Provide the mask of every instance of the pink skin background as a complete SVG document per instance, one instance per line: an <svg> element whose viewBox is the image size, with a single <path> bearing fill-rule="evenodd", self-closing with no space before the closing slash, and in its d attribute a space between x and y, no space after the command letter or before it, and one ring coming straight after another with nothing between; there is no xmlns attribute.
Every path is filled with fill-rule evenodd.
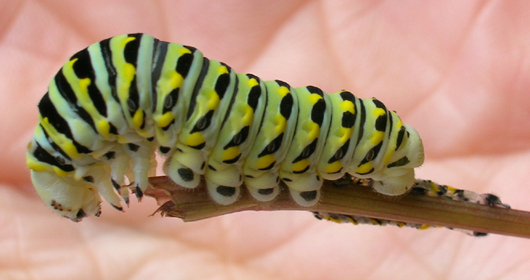
<svg viewBox="0 0 530 280"><path fill-rule="evenodd" d="M446 229L417 230L388 227L341 225L319 221L306 212L247 212L186 224L177 219L148 217L156 208L154 200L146 199L139 205L135 200L123 214L104 204L101 218L90 217L77 224L53 214L35 194L25 167L25 149L37 122L37 103L45 92L49 81L72 54L95 42L121 33L145 32L163 40L195 46L212 59L224 61L240 72L251 72L265 79L282 79L294 86L315 85L330 93L346 88L360 97L377 97L419 131L425 144L426 162L417 172L419 177L479 192L493 192L515 208L529 211L530 122L530 2L526 1L251 1L0 1L0 279L389 279L526 279L530 271L530 240L492 235L485 238L474 238Z"/></svg>

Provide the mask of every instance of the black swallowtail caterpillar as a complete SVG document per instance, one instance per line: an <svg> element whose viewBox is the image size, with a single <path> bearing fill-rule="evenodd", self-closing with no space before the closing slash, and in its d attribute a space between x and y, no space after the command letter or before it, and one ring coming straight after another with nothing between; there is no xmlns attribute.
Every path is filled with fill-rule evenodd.
<svg viewBox="0 0 530 280"><path fill-rule="evenodd" d="M39 103L39 122L27 150L27 162L36 191L45 202L63 216L77 221L87 215L100 215L100 195L116 208L121 210L120 196L128 203L128 190L123 188L125 177L135 184L135 193L139 199L148 186L148 176L154 175L156 150L167 157L163 170L177 185L195 189L203 175L212 200L225 205L236 202L243 182L254 199L261 201L271 201L280 192L279 183L283 180L297 204L311 206L318 202L323 180L337 180L347 173L359 178L370 178L374 189L382 194L394 196L406 193L415 183L414 169L424 162L423 144L416 130L403 124L395 112L387 110L384 104L376 99L359 99L347 90L327 95L315 86L294 88L281 80L263 81L253 74L237 74L226 64L205 58L196 48L160 41L146 34L127 34L113 37L94 44L72 56L51 81L47 92Z"/></svg>
<svg viewBox="0 0 530 280"><path fill-rule="evenodd" d="M446 185L441 185L429 180L416 179L416 182L410 192L426 196L466 202L493 207L507 209L511 208L508 204L504 204L498 196L488 193L480 194L467 190L459 189ZM343 214L320 212L316 211L312 213L318 220L325 220L337 223L350 223L355 225L364 224L384 226L387 225L392 225L400 227L407 227L422 230L440 227L435 225L416 223L410 223L399 221L375 218L363 216L355 216ZM364 179L350 180L352 185L365 187L371 185L371 180ZM472 231L460 229L455 229L472 236L486 236L487 233L476 231ZM347 176L340 180L348 180ZM456 228L448 228L452 230Z"/></svg>

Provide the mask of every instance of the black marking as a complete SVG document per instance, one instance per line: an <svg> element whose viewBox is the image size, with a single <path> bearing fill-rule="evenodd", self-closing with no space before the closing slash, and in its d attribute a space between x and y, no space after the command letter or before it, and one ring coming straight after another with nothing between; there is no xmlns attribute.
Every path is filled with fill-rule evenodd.
<svg viewBox="0 0 530 280"><path fill-rule="evenodd" d="M261 84L261 80L257 77L251 74L247 74L248 79L255 79L258 83L257 85L251 88L248 94L247 99L247 104L255 111L257 108L260 98L262 91Z"/></svg>
<svg viewBox="0 0 530 280"><path fill-rule="evenodd" d="M187 53L182 55L178 60L176 67L176 71L180 74L181 74L184 79L186 78L193 63L194 58L194 54L196 50L195 48L187 46L183 46L188 49L192 53Z"/></svg>
<svg viewBox="0 0 530 280"><path fill-rule="evenodd" d="M224 115L223 120L221 124L221 128L225 126L224 125L228 118L232 109L232 106L237 102L235 102L237 94L239 91L239 78L236 74L235 76L235 82L228 108L227 109L224 113ZM229 74L233 74L232 70Z"/></svg>
<svg viewBox="0 0 530 280"><path fill-rule="evenodd" d="M272 169L275 165L276 163L276 161L273 162L268 166L264 168L258 169L259 170L264 171Z"/></svg>
<svg viewBox="0 0 530 280"><path fill-rule="evenodd" d="M227 160L223 160L223 163L229 164L233 164L237 162L238 162L238 161L241 157L242 154L240 152L235 158Z"/></svg>
<svg viewBox="0 0 530 280"><path fill-rule="evenodd" d="M245 177L248 178L254 178L254 176L245 174Z"/></svg>
<svg viewBox="0 0 530 280"><path fill-rule="evenodd" d="M250 129L250 127L248 126L244 126L239 132L233 136L229 143L228 143L222 148L225 150L226 150L231 147L235 147L240 145L244 142L245 142L248 136Z"/></svg>
<svg viewBox="0 0 530 280"><path fill-rule="evenodd" d="M195 109L197 96L203 85L204 81L205 78L208 73L209 67L209 59L205 58L204 56L203 61L202 68L194 87L188 108L187 116L186 117L186 121L190 118Z"/></svg>
<svg viewBox="0 0 530 280"><path fill-rule="evenodd" d="M195 146L188 146L194 149L199 150L203 149L205 146L205 142L204 142L200 144Z"/></svg>
<svg viewBox="0 0 530 280"><path fill-rule="evenodd" d="M85 212L84 213L83 209L79 209L76 215L76 219L81 219L87 216Z"/></svg>
<svg viewBox="0 0 530 280"><path fill-rule="evenodd" d="M115 189L116 190L120 190L121 188L121 187L115 180L111 179L111 182L113 186Z"/></svg>
<svg viewBox="0 0 530 280"><path fill-rule="evenodd" d="M322 97L324 96L324 92L319 88L314 86L306 86L306 88L309 92L313 94L317 94L321 96Z"/></svg>
<svg viewBox="0 0 530 280"><path fill-rule="evenodd" d="M210 170L217 171L212 165L208 165L208 167Z"/></svg>
<svg viewBox="0 0 530 280"><path fill-rule="evenodd" d="M128 143L127 145L129 149L130 150L134 152L137 152L139 150L140 146L132 143Z"/></svg>
<svg viewBox="0 0 530 280"><path fill-rule="evenodd" d="M147 138L147 141L152 142L155 138L154 137L151 137Z"/></svg>
<svg viewBox="0 0 530 280"><path fill-rule="evenodd" d="M90 183L94 183L94 178L91 176L84 176L82 179L87 182Z"/></svg>
<svg viewBox="0 0 530 280"><path fill-rule="evenodd" d="M364 105L363 100L360 100L360 121L358 127L359 132L358 133L358 137L356 143L353 148L356 149L358 144L359 144L364 134L364 131L366 123L366 119L367 115L366 113L366 109Z"/></svg>
<svg viewBox="0 0 530 280"><path fill-rule="evenodd" d="M262 151L258 156L258 157L262 157L266 155L272 154L279 150L279 149L281 146L283 139L284 133L282 133L279 135L265 147Z"/></svg>
<svg viewBox="0 0 530 280"><path fill-rule="evenodd" d="M171 149L172 148L161 146L160 145L159 150L162 154L164 154L168 153Z"/></svg>
<svg viewBox="0 0 530 280"><path fill-rule="evenodd" d="M87 49L85 49L77 53L71 59L78 59L73 65L73 69L75 73L78 78L83 79L87 78L91 81L87 88L90 99L100 115L107 117L107 110L106 103L101 93L95 83L96 79L96 75L91 63L90 54Z"/></svg>
<svg viewBox="0 0 530 280"><path fill-rule="evenodd" d="M310 165L306 166L303 170L297 171L293 171L293 174L300 174L304 173L308 171L310 167Z"/></svg>
<svg viewBox="0 0 530 280"><path fill-rule="evenodd" d="M113 151L109 151L111 152L108 152L104 155L107 160L110 160L115 158L115 152Z"/></svg>
<svg viewBox="0 0 530 280"><path fill-rule="evenodd" d="M221 101L224 97L229 86L231 81L230 76L231 71L232 71L230 67L223 63L220 63L228 69L228 73L221 74L217 79L214 88L216 92L219 96L219 98Z"/></svg>
<svg viewBox="0 0 530 280"><path fill-rule="evenodd" d="M123 212L123 208L119 206L113 205L111 204L115 209L121 212Z"/></svg>
<svg viewBox="0 0 530 280"><path fill-rule="evenodd" d="M336 151L334 155L328 160L328 164L330 164L334 162L343 159L346 154L348 150L350 143L350 141L346 141L346 143Z"/></svg>
<svg viewBox="0 0 530 280"><path fill-rule="evenodd" d="M203 116L198 120L193 128L190 132L190 134L192 134L196 132L204 131L206 129L210 126L213 115L215 111L213 110L209 110L206 115Z"/></svg>
<svg viewBox="0 0 530 280"><path fill-rule="evenodd" d="M50 123L59 133L63 134L72 141L77 150L77 152L85 154L92 152L91 150L75 141L69 126L65 119L57 112L55 105L51 102L48 92L43 97L39 103L38 107L42 118L48 118Z"/></svg>
<svg viewBox="0 0 530 280"><path fill-rule="evenodd" d="M311 120L320 126L322 125L326 109L326 103L324 99L322 98L316 102L312 108L311 115Z"/></svg>
<svg viewBox="0 0 530 280"><path fill-rule="evenodd" d="M378 131L383 131L383 133L386 129L386 126L388 118L387 114L383 114L385 115L378 116L375 123L375 129Z"/></svg>
<svg viewBox="0 0 530 280"><path fill-rule="evenodd" d="M216 192L223 196L227 197L231 197L235 195L236 193L236 188L232 187L223 186L219 186L216 188Z"/></svg>
<svg viewBox="0 0 530 280"><path fill-rule="evenodd" d="M194 175L193 171L189 168L179 168L178 171L179 176L180 176L183 181L188 182L193 181L194 177Z"/></svg>
<svg viewBox="0 0 530 280"><path fill-rule="evenodd" d="M101 57L104 59L106 68L108 75L108 83L111 89L111 95L114 99L117 102L121 104L121 103L117 95L116 86L117 71L113 64L112 60L113 54L110 45L110 40L112 39L108 39L104 40L99 43L101 52Z"/></svg>
<svg viewBox="0 0 530 280"><path fill-rule="evenodd" d="M139 51L142 34L129 34L128 38L129 36L136 39L128 42L127 42L123 50L124 60L134 66L135 70L136 70ZM132 118L139 107L140 100L139 95L137 84L137 76L135 72L134 77L129 85L129 92L127 102L129 109L130 115ZM143 126L143 122L141 126Z"/></svg>
<svg viewBox="0 0 530 280"><path fill-rule="evenodd" d="M162 113L165 113L173 110L174 106L176 105L179 98L179 94L180 88L175 88L166 96L164 100Z"/></svg>
<svg viewBox="0 0 530 280"><path fill-rule="evenodd" d="M68 164L67 165L59 163L57 160L57 158L48 153L48 152L37 143L37 148L36 146L34 153L33 151L33 155L38 161L42 162L55 166L66 172L70 172L75 170L73 166Z"/></svg>
<svg viewBox="0 0 530 280"><path fill-rule="evenodd" d="M287 182L292 182L292 179L285 177L281 179L284 181Z"/></svg>
<svg viewBox="0 0 530 280"><path fill-rule="evenodd" d="M409 160L406 156L394 162L387 165L387 168L398 167L403 166L411 162Z"/></svg>
<svg viewBox="0 0 530 280"><path fill-rule="evenodd" d="M73 89L71 85L67 80L62 71L59 71L55 77L54 76L55 83L59 92L63 98L67 101L69 105L73 110L78 115L86 122L90 125L95 132L97 132L93 119L83 107L78 106L78 100L76 94Z"/></svg>
<svg viewBox="0 0 530 280"><path fill-rule="evenodd" d="M312 191L308 191L300 192L300 197L302 197L305 201L309 202L314 201L317 197L318 191L316 190Z"/></svg>
<svg viewBox="0 0 530 280"><path fill-rule="evenodd" d="M118 135L118 132L116 127L111 123L109 123L110 128L109 129L109 133L114 135Z"/></svg>
<svg viewBox="0 0 530 280"><path fill-rule="evenodd" d="M406 133L406 129L403 125L399 130L396 141L396 146L395 151L397 151L402 144L403 142L405 131Z"/></svg>
<svg viewBox="0 0 530 280"><path fill-rule="evenodd" d="M42 125L43 124L40 124L38 125L48 142L50 144L54 150L58 152L62 155L67 159L71 161L71 158L57 145L51 139L46 131ZM64 160L60 162L60 163L64 163Z"/></svg>
<svg viewBox="0 0 530 280"><path fill-rule="evenodd" d="M205 167L206 163L207 162L203 161L200 168L202 171Z"/></svg>
<svg viewBox="0 0 530 280"><path fill-rule="evenodd" d="M309 158L312 155L316 149L318 141L318 138L317 138L313 140L313 142L306 146L302 151L299 156L295 158L292 162L293 164L305 159Z"/></svg>
<svg viewBox="0 0 530 280"><path fill-rule="evenodd" d="M136 185L135 190L135 194L137 198L140 201L141 200L143 196L143 192L142 191L138 185Z"/></svg>
<svg viewBox="0 0 530 280"><path fill-rule="evenodd" d="M257 189L259 190L257 192L261 195L269 195L273 193L274 192L274 188L268 188L266 189Z"/></svg>
<svg viewBox="0 0 530 280"><path fill-rule="evenodd" d="M294 101L291 93L289 93L283 97L280 104L280 113L284 118L288 120L292 112L293 106Z"/></svg>

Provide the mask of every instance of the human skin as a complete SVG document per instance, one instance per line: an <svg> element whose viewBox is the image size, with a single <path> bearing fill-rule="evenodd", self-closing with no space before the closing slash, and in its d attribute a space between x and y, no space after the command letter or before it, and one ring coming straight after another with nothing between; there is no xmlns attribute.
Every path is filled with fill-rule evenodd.
<svg viewBox="0 0 530 280"><path fill-rule="evenodd" d="M417 172L418 177L479 192L493 192L514 208L529 210L530 123L530 3L526 1L399 1L220 1L142 1L7 1L0 1L0 133L0 279L272 279L525 279L530 271L530 242L524 239L492 235L484 238L472 238L461 233L444 229L417 230L386 227L340 225L316 220L307 212L247 212L191 223L150 215L156 208L154 201L146 198L140 203L133 202L122 214L104 202L102 217L88 217L78 224L57 216L36 196L25 165L25 149L37 122L37 103L46 91L47 84L60 67L72 54L94 42L123 33L144 32L163 40L195 46L211 58L225 62L239 72L251 72L265 79L281 79L294 86L315 85L330 93L346 88L361 98L376 97L418 130L425 144L426 162Z"/></svg>

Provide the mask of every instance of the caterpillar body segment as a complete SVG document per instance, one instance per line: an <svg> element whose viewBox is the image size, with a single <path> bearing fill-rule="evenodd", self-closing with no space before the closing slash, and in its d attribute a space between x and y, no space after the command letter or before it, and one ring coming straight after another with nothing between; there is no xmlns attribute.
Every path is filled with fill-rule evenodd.
<svg viewBox="0 0 530 280"><path fill-rule="evenodd" d="M162 169L177 185L195 189L203 175L211 197L220 204L230 204L237 200L243 182L253 197L260 201L271 201L280 192L280 182L285 183L297 203L309 207L318 202L323 180L337 180L347 173L355 177L372 179L374 189L386 195L402 195L414 185L414 169L423 163L423 147L417 131L403 124L397 115L375 99L360 99L346 91L327 95L314 86L295 88L280 80L264 81L253 75L236 73L226 64L206 58L196 48L160 41L146 34L127 34L113 37L94 44L76 54L66 62L50 83L48 91L39 103L39 122L27 151L27 165L31 169L34 186L43 200L62 215L76 221L87 215L100 215L100 195L117 209L122 209L119 196L128 202L128 190L122 187L127 181L134 182L136 197L141 198L156 167L154 157L156 150L167 158Z"/></svg>

